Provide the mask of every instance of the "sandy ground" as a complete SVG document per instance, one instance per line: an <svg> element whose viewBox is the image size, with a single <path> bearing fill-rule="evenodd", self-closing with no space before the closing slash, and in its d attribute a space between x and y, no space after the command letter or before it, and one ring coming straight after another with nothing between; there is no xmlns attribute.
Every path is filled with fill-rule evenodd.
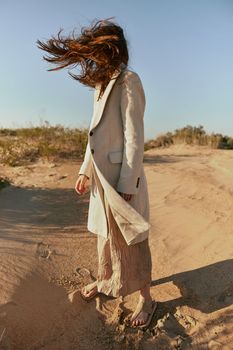
<svg viewBox="0 0 233 350"><path fill-rule="evenodd" d="M151 288L152 296L159 302L157 312L148 331L144 332L127 327L125 321L137 304L138 292L124 298L113 299L101 295L89 303L84 302L75 291L97 275L97 263L96 236L86 230L89 193L80 198L73 189L81 162L65 161L54 164L41 161L32 165L12 168L0 165L0 174L12 179L12 185L0 191L0 350L42 350L137 349L149 350L156 349L233 349L233 162L233 152L194 147L175 146L168 149L146 151L144 163L150 194L151 221L150 244L153 262L153 280ZM90 270L91 275L85 274L86 269Z"/></svg>

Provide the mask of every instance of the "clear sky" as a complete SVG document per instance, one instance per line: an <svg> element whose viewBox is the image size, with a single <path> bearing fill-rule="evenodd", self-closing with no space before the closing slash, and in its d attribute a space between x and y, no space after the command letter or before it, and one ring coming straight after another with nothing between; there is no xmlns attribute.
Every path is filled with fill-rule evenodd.
<svg viewBox="0 0 233 350"><path fill-rule="evenodd" d="M153 138L162 132L171 131L189 124L195 126L202 124L208 132L219 132L232 136L233 132L233 0L120 0L116 1L104 0L65 0L0 0L0 127L21 127L40 125L41 121L48 120L52 125L61 124L70 127L89 127L92 111L92 90L71 79L66 70L57 72L48 72L49 64L41 59L43 54L36 46L36 39L46 40L62 27L67 34L74 28L78 30L83 26L89 25L92 20L111 17L124 28L129 45L130 57L130 67L139 74L143 83L147 100L145 116L145 139Z"/></svg>

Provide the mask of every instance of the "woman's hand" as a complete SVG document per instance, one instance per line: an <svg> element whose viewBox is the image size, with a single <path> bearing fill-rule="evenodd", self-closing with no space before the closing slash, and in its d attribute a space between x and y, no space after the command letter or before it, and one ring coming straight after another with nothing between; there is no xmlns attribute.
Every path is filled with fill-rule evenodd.
<svg viewBox="0 0 233 350"><path fill-rule="evenodd" d="M78 178L75 185L75 189L78 194L81 195L85 193L87 189L87 185L86 183L89 179L89 177L83 174L79 174Z"/></svg>
<svg viewBox="0 0 233 350"><path fill-rule="evenodd" d="M126 201L130 201L132 197L132 194L128 194L120 192L118 192Z"/></svg>

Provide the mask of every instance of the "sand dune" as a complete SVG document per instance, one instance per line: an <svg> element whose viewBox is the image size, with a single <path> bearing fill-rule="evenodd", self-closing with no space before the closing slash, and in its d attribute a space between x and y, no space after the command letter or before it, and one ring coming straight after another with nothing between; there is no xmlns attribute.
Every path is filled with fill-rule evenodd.
<svg viewBox="0 0 233 350"><path fill-rule="evenodd" d="M121 299L108 298L101 295L87 305L75 291L97 275L96 236L87 232L86 226L89 194L80 197L73 191L80 163L70 161L53 164L41 161L33 165L13 168L0 165L0 175L8 176L12 181L12 185L0 191L0 349L61 350L80 349L146 349L233 349L233 274L233 214L233 151L213 150L203 147L191 147L181 145L161 150L157 149L146 151L144 164L150 193L151 222L150 243L153 261L153 280L151 290L153 297L159 301L159 306L150 328L146 333L129 328L124 322L136 306L138 292ZM79 267L89 269L92 275L78 274Z"/></svg>

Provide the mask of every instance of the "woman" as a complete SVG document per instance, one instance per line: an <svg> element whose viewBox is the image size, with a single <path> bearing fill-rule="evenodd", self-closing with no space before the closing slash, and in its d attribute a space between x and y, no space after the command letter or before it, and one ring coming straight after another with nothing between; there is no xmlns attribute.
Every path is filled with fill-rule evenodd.
<svg viewBox="0 0 233 350"><path fill-rule="evenodd" d="M81 34L77 37L73 34L67 37L61 37L60 32L45 43L38 40L38 47L49 54L44 59L58 66L49 70L56 70L70 66L78 66L82 69L79 75L69 74L83 84L95 89L93 114L89 130L88 139L84 160L80 169L75 186L76 191L80 196L90 190L90 200L88 216L88 230L98 235L97 243L99 264L97 280L83 288L80 292L82 297L86 300L91 300L98 292L115 297L124 296L136 291L140 291L139 302L131 318L131 325L143 328L148 326L150 322L157 305L150 295L151 272L152 265L150 248L148 242L149 226L149 202L146 179L143 167L144 137L144 126L143 122L145 103L145 97L140 78L136 73L128 69L128 53L127 44L122 28L109 20L95 22L91 27L83 28Z"/></svg>

